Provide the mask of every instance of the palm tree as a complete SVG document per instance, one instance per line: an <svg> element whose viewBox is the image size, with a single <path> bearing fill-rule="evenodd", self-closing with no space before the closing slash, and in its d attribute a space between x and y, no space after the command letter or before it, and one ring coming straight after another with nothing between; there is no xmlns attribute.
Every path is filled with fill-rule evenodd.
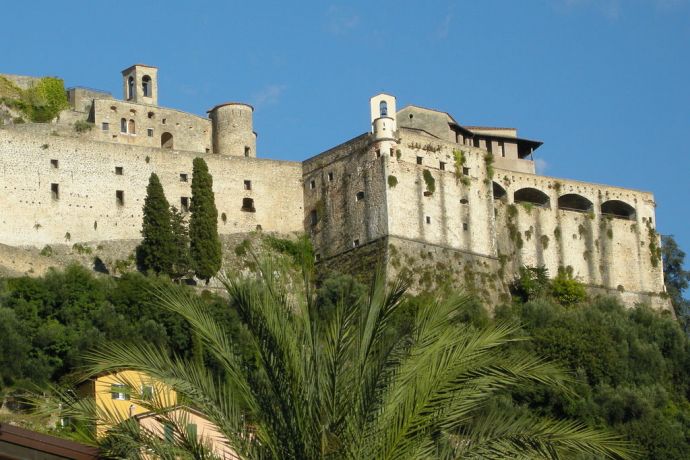
<svg viewBox="0 0 690 460"><path fill-rule="evenodd" d="M204 304L196 295L159 291L158 298L167 309L184 317L223 372L220 378L196 360L170 356L163 350L143 343L117 345L91 356L93 373L127 368L144 372L175 389L184 401L206 415L227 438L240 459L274 459L559 458L563 455L586 454L609 458L627 458L630 450L616 437L574 422L510 416L489 409L491 399L520 384L541 384L564 388L567 380L557 366L509 346L519 339L516 326L501 325L481 330L452 323L468 297L458 296L427 303L415 313L410 334L391 334L393 320L405 303L405 284L399 281L388 288L379 276L366 296L353 305L341 302L327 318L320 315L308 280L305 289L286 289L282 272L269 262L262 262L256 279L227 278L223 283L251 338L255 355L251 361L241 356L234 341L206 310ZM165 452L159 441L123 422L112 431L121 446L128 440L153 452ZM181 427L174 442L192 458L208 458L208 452L194 449ZM165 418L166 412L154 402L132 394L132 399ZM176 426L185 426L174 420L169 421ZM129 451L137 457L137 448Z"/></svg>

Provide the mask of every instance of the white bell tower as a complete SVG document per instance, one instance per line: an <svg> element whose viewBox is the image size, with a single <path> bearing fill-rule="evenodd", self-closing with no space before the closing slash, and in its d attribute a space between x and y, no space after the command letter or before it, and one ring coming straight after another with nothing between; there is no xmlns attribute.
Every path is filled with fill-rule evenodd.
<svg viewBox="0 0 690 460"><path fill-rule="evenodd" d="M396 100L394 96L382 93L375 96L370 99L371 120L372 126L373 141L376 145L376 149L380 152L390 152L391 156L397 147Z"/></svg>

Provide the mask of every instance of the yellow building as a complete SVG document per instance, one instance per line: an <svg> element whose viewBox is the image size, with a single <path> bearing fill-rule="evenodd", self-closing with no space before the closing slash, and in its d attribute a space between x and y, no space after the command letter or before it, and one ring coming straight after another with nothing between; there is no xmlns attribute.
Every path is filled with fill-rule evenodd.
<svg viewBox="0 0 690 460"><path fill-rule="evenodd" d="M176 392L160 382L156 382L150 377L140 372L131 370L119 371L99 374L82 383L78 389L79 395L94 398L96 406L99 412L109 414L108 418L117 423L132 417L150 411L142 405L144 401L150 402L159 408L171 407L177 405L177 396ZM102 437L112 425L100 421L96 426L96 437Z"/></svg>

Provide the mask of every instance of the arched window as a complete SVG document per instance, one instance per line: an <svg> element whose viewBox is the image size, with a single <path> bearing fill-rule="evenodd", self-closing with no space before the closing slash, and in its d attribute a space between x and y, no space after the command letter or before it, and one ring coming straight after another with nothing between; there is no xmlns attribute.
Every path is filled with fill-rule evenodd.
<svg viewBox="0 0 690 460"><path fill-rule="evenodd" d="M136 134L136 132L135 121L132 119L130 119L128 123L128 128L127 130L129 134Z"/></svg>
<svg viewBox="0 0 690 460"><path fill-rule="evenodd" d="M499 184L495 182L493 182L493 198L496 200L503 200L507 197L507 193L505 189Z"/></svg>
<svg viewBox="0 0 690 460"><path fill-rule="evenodd" d="M549 197L543 192L537 189L528 187L519 190L514 193L514 201L517 203L528 203L539 206L544 207L549 207Z"/></svg>
<svg viewBox="0 0 690 460"><path fill-rule="evenodd" d="M558 197L558 208L563 210L574 211L586 212L591 210L593 205L591 201L584 197L578 194L566 194Z"/></svg>
<svg viewBox="0 0 690 460"><path fill-rule="evenodd" d="M152 90L151 85L151 80L150 76L146 75L142 78L142 86L143 96L146 97L151 97Z"/></svg>
<svg viewBox="0 0 690 460"><path fill-rule="evenodd" d="M170 132L166 132L161 135L161 148L168 149L173 149L173 136Z"/></svg>
<svg viewBox="0 0 690 460"><path fill-rule="evenodd" d="M135 77L131 76L128 79L128 85L127 87L128 89L127 93L128 99L132 99L134 97L135 89L135 85L134 78Z"/></svg>
<svg viewBox="0 0 690 460"><path fill-rule="evenodd" d="M254 201L252 198L243 198L241 210L245 212L255 212Z"/></svg>
<svg viewBox="0 0 690 460"><path fill-rule="evenodd" d="M601 206L601 213L604 215L623 219L634 220L636 216L635 208L628 204L622 201L618 200L610 200L605 202Z"/></svg>
<svg viewBox="0 0 690 460"><path fill-rule="evenodd" d="M380 111L380 116L387 116L388 114L387 110L388 110L386 101L381 101L379 105Z"/></svg>
<svg viewBox="0 0 690 460"><path fill-rule="evenodd" d="M122 118L121 121L120 132L123 133L127 133L127 120L124 118Z"/></svg>

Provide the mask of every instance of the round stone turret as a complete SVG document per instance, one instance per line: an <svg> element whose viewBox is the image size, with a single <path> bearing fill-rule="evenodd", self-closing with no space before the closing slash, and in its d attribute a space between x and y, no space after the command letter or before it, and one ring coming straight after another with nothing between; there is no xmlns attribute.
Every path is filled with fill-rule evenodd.
<svg viewBox="0 0 690 460"><path fill-rule="evenodd" d="M241 103L230 102L218 105L208 111L209 116L212 122L213 153L234 156L256 157L256 134L253 130L253 107L247 104Z"/></svg>

